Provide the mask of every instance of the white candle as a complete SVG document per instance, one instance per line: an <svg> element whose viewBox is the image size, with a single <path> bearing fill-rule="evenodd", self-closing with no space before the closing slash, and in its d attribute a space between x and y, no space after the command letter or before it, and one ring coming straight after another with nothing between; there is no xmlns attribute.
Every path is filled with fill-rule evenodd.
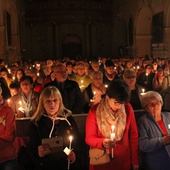
<svg viewBox="0 0 170 170"><path fill-rule="evenodd" d="M69 148L71 151L71 148L73 137L71 136L69 136L69 142L70 140L69 144Z"/></svg>
<svg viewBox="0 0 170 170"><path fill-rule="evenodd" d="M116 126L112 125L111 130L110 138L113 142L115 138L115 132L114 131L115 127ZM114 150L112 147L112 159L114 156L114 152L113 154Z"/></svg>
<svg viewBox="0 0 170 170"><path fill-rule="evenodd" d="M71 147L73 138L72 136L69 136L69 149L71 152L71 149L72 145ZM69 170L70 166L70 160L68 160L68 170Z"/></svg>
<svg viewBox="0 0 170 170"><path fill-rule="evenodd" d="M145 93L145 89L142 89L142 91L141 95L144 95Z"/></svg>
<svg viewBox="0 0 170 170"><path fill-rule="evenodd" d="M105 88L108 88L108 85L106 83Z"/></svg>
<svg viewBox="0 0 170 170"><path fill-rule="evenodd" d="M170 124L168 124L168 129L170 129Z"/></svg>
<svg viewBox="0 0 170 170"><path fill-rule="evenodd" d="M37 76L39 76L39 73L37 73Z"/></svg>
<svg viewBox="0 0 170 170"><path fill-rule="evenodd" d="M81 80L81 84L83 84L83 82L85 81Z"/></svg>
<svg viewBox="0 0 170 170"><path fill-rule="evenodd" d="M13 76L12 78L14 82L15 78L15 77Z"/></svg>

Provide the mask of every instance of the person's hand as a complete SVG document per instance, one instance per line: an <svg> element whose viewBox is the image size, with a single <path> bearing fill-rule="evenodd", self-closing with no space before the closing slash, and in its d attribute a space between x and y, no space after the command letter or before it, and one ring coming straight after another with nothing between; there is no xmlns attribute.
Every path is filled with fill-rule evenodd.
<svg viewBox="0 0 170 170"><path fill-rule="evenodd" d="M19 110L17 114L17 118L23 118L25 115L25 113Z"/></svg>
<svg viewBox="0 0 170 170"><path fill-rule="evenodd" d="M164 135L163 140L166 144L170 144L170 136L168 135L169 136L165 136Z"/></svg>
<svg viewBox="0 0 170 170"><path fill-rule="evenodd" d="M70 160L70 163L74 163L76 159L76 156L74 152L72 150L69 154L67 159Z"/></svg>
<svg viewBox="0 0 170 170"><path fill-rule="evenodd" d="M94 105L100 102L101 98L101 94L100 93L96 93L93 97L93 105Z"/></svg>
<svg viewBox="0 0 170 170"><path fill-rule="evenodd" d="M138 170L139 169L139 165L132 165L133 170Z"/></svg>
<svg viewBox="0 0 170 170"><path fill-rule="evenodd" d="M107 149L112 148L114 148L116 144L116 142L111 140L112 139L104 139L103 142L103 147Z"/></svg>
<svg viewBox="0 0 170 170"><path fill-rule="evenodd" d="M39 146L38 147L38 155L41 157L43 157L51 152L51 150L49 146L47 145L41 145Z"/></svg>

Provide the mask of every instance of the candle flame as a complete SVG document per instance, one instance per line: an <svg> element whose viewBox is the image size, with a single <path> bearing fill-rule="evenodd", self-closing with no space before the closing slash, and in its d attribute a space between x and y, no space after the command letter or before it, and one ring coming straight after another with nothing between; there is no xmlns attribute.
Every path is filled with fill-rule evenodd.
<svg viewBox="0 0 170 170"><path fill-rule="evenodd" d="M72 138L74 137L70 136L69 137L70 142L74 139Z"/></svg>

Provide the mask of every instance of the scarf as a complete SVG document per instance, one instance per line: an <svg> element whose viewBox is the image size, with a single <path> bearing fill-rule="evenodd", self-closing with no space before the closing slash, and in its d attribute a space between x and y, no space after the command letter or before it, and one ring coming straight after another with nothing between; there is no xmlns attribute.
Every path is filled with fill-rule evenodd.
<svg viewBox="0 0 170 170"><path fill-rule="evenodd" d="M21 90L21 95L22 101L21 99L22 103L22 107L24 108L24 112L26 117L30 117L31 116L32 108L32 89L27 99L27 97L26 97L22 91Z"/></svg>
<svg viewBox="0 0 170 170"><path fill-rule="evenodd" d="M120 141L122 138L125 130L126 122L126 114L124 105L118 110L115 113L110 107L106 98L103 98L99 104L96 111L96 116L98 127L100 131L106 138L110 138L110 135L112 132L111 126L114 125L115 129L114 128L115 137L114 141Z"/></svg>

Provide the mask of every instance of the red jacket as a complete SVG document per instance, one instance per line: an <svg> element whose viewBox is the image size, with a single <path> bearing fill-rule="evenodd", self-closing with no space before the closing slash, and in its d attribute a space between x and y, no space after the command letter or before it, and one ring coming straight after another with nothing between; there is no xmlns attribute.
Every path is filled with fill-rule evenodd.
<svg viewBox="0 0 170 170"><path fill-rule="evenodd" d="M17 158L18 152L18 148L17 143L15 139L15 116L13 110L6 104L8 103L3 103L5 104L0 105L0 163Z"/></svg>
<svg viewBox="0 0 170 170"><path fill-rule="evenodd" d="M116 145L114 149L114 158L107 164L94 166L90 165L90 170L130 170L131 165L137 165L139 164L138 159L138 133L134 112L130 104L125 104L125 106L127 117L125 130L122 139L116 143ZM97 106L94 106L89 112L89 113L86 120L86 143L92 147L98 148L102 148L102 143L105 137L102 134L99 130L98 127L96 120L96 110Z"/></svg>

